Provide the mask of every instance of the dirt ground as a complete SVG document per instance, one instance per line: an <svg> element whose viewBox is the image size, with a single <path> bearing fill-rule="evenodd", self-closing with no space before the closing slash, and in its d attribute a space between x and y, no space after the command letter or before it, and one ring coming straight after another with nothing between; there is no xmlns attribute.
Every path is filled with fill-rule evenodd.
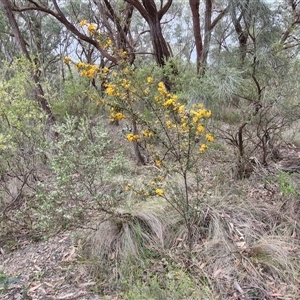
<svg viewBox="0 0 300 300"><path fill-rule="evenodd" d="M77 260L77 249L72 242L72 238L70 233L62 233L44 242L29 244L24 243L18 250L5 254L5 250L0 248L0 275L5 273L5 278L0 277L0 299L7 300L25 300L29 299L34 300L71 300L75 299L86 300L93 300L104 299L92 292L95 284Z"/></svg>

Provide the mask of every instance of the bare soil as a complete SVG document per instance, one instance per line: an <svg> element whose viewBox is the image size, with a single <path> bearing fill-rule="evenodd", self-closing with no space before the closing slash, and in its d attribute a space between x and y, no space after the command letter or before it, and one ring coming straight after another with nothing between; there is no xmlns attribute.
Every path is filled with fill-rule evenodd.
<svg viewBox="0 0 300 300"><path fill-rule="evenodd" d="M95 284L78 261L77 258L77 249L72 241L71 233L66 232L53 237L46 241L32 244L24 243L18 250L9 253L5 253L4 249L0 249L0 271L2 271L6 278L0 281L0 299L7 300L22 300L29 299L36 300L40 299L47 300L71 300L75 299L86 300L94 300L103 299L92 291Z"/></svg>

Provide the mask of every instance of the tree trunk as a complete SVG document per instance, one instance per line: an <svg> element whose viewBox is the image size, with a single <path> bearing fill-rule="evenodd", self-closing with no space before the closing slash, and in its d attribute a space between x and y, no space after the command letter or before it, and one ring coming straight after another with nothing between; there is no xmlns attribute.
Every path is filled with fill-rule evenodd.
<svg viewBox="0 0 300 300"><path fill-rule="evenodd" d="M150 30L150 34L154 52L156 62L159 66L163 66L165 65L167 60L171 57L171 53L166 42L164 37L163 36L160 21L157 19L151 19L148 24L149 24Z"/></svg>
<svg viewBox="0 0 300 300"><path fill-rule="evenodd" d="M242 11L239 17L237 18L236 14L236 10L234 6L231 11L231 16L234 27L236 32L238 36L239 45L240 49L241 61L243 63L246 57L247 52L247 48L248 38L249 36L247 31L242 28L241 22L244 12L245 8L242 8ZM248 4L248 1L247 1L245 6L249 5Z"/></svg>
<svg viewBox="0 0 300 300"><path fill-rule="evenodd" d="M205 2L206 10L205 8L204 27L204 33L202 37L199 11L200 5L200 0L189 0L189 3L192 15L193 29L196 51L196 60L197 74L204 74L207 63L210 45L211 37L211 33L213 29L225 14L228 10L228 6L224 9L220 11L219 15L212 21L212 8L213 0L206 0Z"/></svg>
<svg viewBox="0 0 300 300"><path fill-rule="evenodd" d="M208 55L210 46L211 36L211 27L212 7L212 0L206 0L205 20L204 29L204 44L202 56L201 61L203 68L202 66L203 72L207 64Z"/></svg>
<svg viewBox="0 0 300 300"><path fill-rule="evenodd" d="M200 4L200 0L189 0L189 2L192 14L193 30L194 37L196 50L196 60L197 74L201 73L200 72L201 60L203 49L202 37L201 33L200 20L199 8Z"/></svg>
<svg viewBox="0 0 300 300"><path fill-rule="evenodd" d="M163 35L161 25L161 20L163 16L168 10L172 3L172 0L168 0L166 4L158 11L154 0L143 0L142 3L137 0L124 0L130 4L139 11L139 12L149 25L150 31L151 40L156 61L159 66L164 66L167 60L172 56L167 43Z"/></svg>

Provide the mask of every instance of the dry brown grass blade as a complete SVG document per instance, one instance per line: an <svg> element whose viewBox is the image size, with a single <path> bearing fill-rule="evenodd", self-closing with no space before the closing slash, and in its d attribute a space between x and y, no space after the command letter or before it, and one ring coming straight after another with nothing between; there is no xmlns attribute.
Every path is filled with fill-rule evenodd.
<svg viewBox="0 0 300 300"><path fill-rule="evenodd" d="M213 208L209 207L205 223L207 235L195 246L195 265L202 266L201 270L210 281L216 294L222 295L222 299L228 299L239 292L235 287L234 282L238 282L244 293L241 297L252 299L275 299L273 295L285 295L286 299L296 299L300 298L299 278L300 260L299 254L300 250L299 240L295 238L291 226L295 225L297 214L284 215L291 208L287 205L285 210L280 210L281 204L259 203L251 203L246 201L228 205L220 200L220 206Z"/></svg>
<svg viewBox="0 0 300 300"><path fill-rule="evenodd" d="M104 258L122 258L122 259L130 257L138 258L141 256L144 247L151 249L160 249L164 247L165 233L167 224L167 220L162 217L164 213L164 205L156 203L149 208L145 205L141 205L128 209L124 209L115 216L101 222L96 232L92 234L89 245L91 253L93 257L98 257L99 261Z"/></svg>

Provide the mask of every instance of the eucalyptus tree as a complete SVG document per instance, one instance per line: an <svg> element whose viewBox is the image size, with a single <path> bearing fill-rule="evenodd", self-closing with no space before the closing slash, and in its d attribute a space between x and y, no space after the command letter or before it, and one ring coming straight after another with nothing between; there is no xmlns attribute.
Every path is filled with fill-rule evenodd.
<svg viewBox="0 0 300 300"><path fill-rule="evenodd" d="M213 29L226 13L228 11L228 7L226 4L222 4L225 6L218 9L219 11L214 19L212 21L213 11L213 6L216 1L210 0L205 0L205 9L204 16L205 17L201 18L200 13L200 0L189 0L189 3L192 15L193 27L194 37L196 49L196 56L197 73L204 72L208 57L209 51L212 32ZM203 25L204 28L202 30L202 23Z"/></svg>
<svg viewBox="0 0 300 300"><path fill-rule="evenodd" d="M123 50L127 52L129 60L132 64L135 58L135 46L136 42L131 35L131 22L134 9L138 10L141 15L146 21L148 25L153 46L154 54L156 60L159 65L164 65L166 59L170 57L171 53L163 36L160 23L163 16L167 11L172 3L172 1L168 0L166 4L162 5L160 9L156 8L155 1L143 1L143 2L128 0L130 1L110 1L106 0L102 1L97 0L93 1L86 1L85 4L89 6L94 13L90 15L90 23L96 24L101 34L105 35L113 41L115 47L119 50ZM83 5L78 2L71 1L67 6L54 0L48 2L28 0L16 3L12 9L17 12L40 11L53 17L65 26L77 39L93 46L100 54L104 58L112 64L118 64L121 58L117 53L113 53L104 47L95 37L84 31L78 25L83 14L77 8Z"/></svg>
<svg viewBox="0 0 300 300"><path fill-rule="evenodd" d="M300 37L299 39L300 19L300 2L296 0L283 0L285 1L280 1L278 7L274 8L277 14L278 19L284 29L280 41L283 50L288 50L286 49L292 50L294 55L296 55L299 53Z"/></svg>
<svg viewBox="0 0 300 300"><path fill-rule="evenodd" d="M216 82L211 88L215 97L230 107L236 118L227 130L217 129L221 134L233 147L236 154L239 178L248 175L249 157L254 157L260 165L267 165L270 161L275 145L280 142L279 135L280 131L294 119L293 112L298 111L295 100L295 88L298 84L297 75L297 59L292 58L294 51L285 49L286 43L281 44L288 22L282 22L282 16L287 20L289 15L289 21L293 22L292 14L287 14L292 8L284 7L280 14L278 10L273 8L265 1L255 0L251 1L247 0L240 1L232 0L230 3L229 12L218 25L215 32L219 34L218 38L214 37L220 44L219 50L212 58L210 68L210 74L211 81ZM295 27L289 37L289 43L292 39L292 35L296 33Z"/></svg>
<svg viewBox="0 0 300 300"><path fill-rule="evenodd" d="M7 61L11 62L15 56L19 56L20 55L20 51L16 44L13 33L12 34L11 28L8 22L7 23L7 18L5 14L4 10L0 10L0 61Z"/></svg>
<svg viewBox="0 0 300 300"><path fill-rule="evenodd" d="M8 0L1 0L0 2L2 6L4 12L11 27L11 31L19 47L20 51L26 58L26 59L34 64L35 62L33 61L25 39L21 32L20 27L13 12L11 2ZM35 83L35 97L37 101L47 116L50 127L51 132L54 139L56 136L56 132L52 130L53 126L55 122L55 118L52 112L48 101L46 97L42 86L40 82L40 77L39 70L38 66L35 66L31 73L33 79Z"/></svg>
<svg viewBox="0 0 300 300"><path fill-rule="evenodd" d="M167 12L172 4L173 0L160 1L160 6L158 7L154 0L142 0L141 2L138 0L124 0L128 3L132 5L135 9L139 11L140 14L145 20L149 26L150 33L154 54L156 61L159 66L164 66L166 62L172 55L169 47L164 37L161 25L161 21L163 17Z"/></svg>

